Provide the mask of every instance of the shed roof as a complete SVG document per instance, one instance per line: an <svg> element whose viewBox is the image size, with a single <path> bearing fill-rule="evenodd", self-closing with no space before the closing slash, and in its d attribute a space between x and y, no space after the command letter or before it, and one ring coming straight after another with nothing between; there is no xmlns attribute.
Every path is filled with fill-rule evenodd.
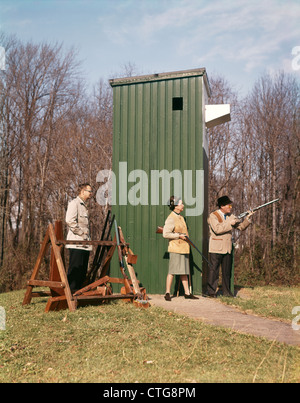
<svg viewBox="0 0 300 403"><path fill-rule="evenodd" d="M112 87L125 85L136 84L154 81L159 81L175 79L203 76L206 87L207 93L210 98L211 94L211 91L207 75L205 68L198 68L196 69L186 70L180 71L160 73L129 77L121 78L117 78L109 80L110 84Z"/></svg>

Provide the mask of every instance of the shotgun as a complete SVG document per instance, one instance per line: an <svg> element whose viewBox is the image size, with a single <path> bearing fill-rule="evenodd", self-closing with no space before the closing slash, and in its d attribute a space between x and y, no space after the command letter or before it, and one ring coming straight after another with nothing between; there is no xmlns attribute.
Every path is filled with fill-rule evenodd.
<svg viewBox="0 0 300 403"><path fill-rule="evenodd" d="M262 208L279 201L279 198L276 199L271 201L264 204L253 209L250 209L250 212L254 212ZM238 219L240 219L248 215L249 213L249 211L245 211L247 212L241 213L238 217Z"/></svg>
<svg viewBox="0 0 300 403"><path fill-rule="evenodd" d="M186 236L185 237L186 242L190 244L202 257L208 264L210 267L211 265L211 264L208 260L203 254L196 246L189 237L184 234L182 234ZM162 234L163 232L163 227L159 226L158 225L156 232L157 233Z"/></svg>
<svg viewBox="0 0 300 403"><path fill-rule="evenodd" d="M119 260L120 269L124 279L124 284L126 292L127 293L131 293L131 287L129 283L129 280L125 272L125 270L122 253L121 247L120 245L119 228L118 228L116 220L114 221L115 225L115 230L117 243L117 247Z"/></svg>

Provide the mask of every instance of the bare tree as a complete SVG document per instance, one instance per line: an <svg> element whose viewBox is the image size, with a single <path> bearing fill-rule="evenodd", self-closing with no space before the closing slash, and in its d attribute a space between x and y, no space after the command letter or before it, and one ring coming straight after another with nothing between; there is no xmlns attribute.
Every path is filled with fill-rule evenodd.
<svg viewBox="0 0 300 403"><path fill-rule="evenodd" d="M281 72L272 76L267 75L260 78L255 84L250 94L240 101L223 78L212 78L211 83L213 95L212 103L231 103L233 121L210 130L210 191L211 209L218 195L229 193L235 202L235 212L242 211L280 197L280 203L257 213L254 219L254 224L251 229L242 235L243 245L238 251L238 256L244 264L242 268L246 273L250 270L255 278L270 282L276 278L282 281L297 280L296 268L300 250L295 246L299 244L299 128L299 86L294 78Z"/></svg>
<svg viewBox="0 0 300 403"><path fill-rule="evenodd" d="M209 170L210 174L209 181L209 196L211 208L212 210L215 206L216 199L222 195L230 193L234 197L233 192L234 190L233 181L235 182L236 175L242 165L241 154L243 148L238 135L238 99L237 95L231 88L230 84L223 77L211 77L210 82L212 93L210 100L210 104L219 104L230 103L232 120L230 123L217 126L208 130L209 134Z"/></svg>
<svg viewBox="0 0 300 403"><path fill-rule="evenodd" d="M257 214L255 218L255 224L252 228L252 239L250 247L250 258L258 249L262 255L261 265L264 269L264 275L270 282L274 277L274 271L278 277L284 278L288 268L295 267L297 259L297 252L295 247L290 249L292 235L294 246L299 240L299 217L297 226L297 204L299 204L299 123L299 86L293 77L280 72L273 76L266 75L256 82L252 91L243 103L243 122L241 134L250 152L247 160L248 180L247 186L251 193L252 206L257 205L276 198L280 198L280 203L271 205L273 206ZM290 250L294 251L290 255Z"/></svg>

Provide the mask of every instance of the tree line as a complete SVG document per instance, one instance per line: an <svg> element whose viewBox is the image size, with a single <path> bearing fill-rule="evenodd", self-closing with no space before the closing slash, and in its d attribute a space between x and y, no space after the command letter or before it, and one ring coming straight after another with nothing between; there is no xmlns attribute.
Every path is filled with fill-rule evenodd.
<svg viewBox="0 0 300 403"><path fill-rule="evenodd" d="M91 91L87 91L75 50L67 50L60 44L22 42L14 37L0 34L0 42L6 51L6 69L0 72L0 241L0 291L23 287L31 272L48 223L64 219L68 201L75 196L78 183L89 182L96 189L96 176L99 171L112 168L112 92L108 83L100 79ZM280 72L273 76L267 75L258 80L249 95L241 99L223 77L213 77L210 82L212 93L211 103L231 103L232 122L209 130L209 158L210 164L209 189L210 209L215 209L215 201L220 195L227 194L235 201L235 210L240 212L275 198L280 197L280 203L256 214L253 227L237 241L236 254L239 280L246 282L257 281L266 282L297 283L299 279L299 174L299 85L293 77ZM101 207L93 199L91 207L91 228L93 237L97 239L108 207ZM124 67L123 76L132 75L135 66L129 64Z"/></svg>
<svg viewBox="0 0 300 403"><path fill-rule="evenodd" d="M213 92L211 103L231 103L232 114L232 122L210 130L210 146L209 150L210 172L209 180L210 201L214 202L219 195L226 193L235 201L234 212L243 212L279 197L279 202L258 211L253 218L253 226L241 235L242 241L236 237L237 278L244 282L251 282L293 284L299 283L299 263L300 249L299 236L300 212L300 114L299 83L294 77L283 72L278 72L272 75L267 74L259 78L248 95L241 100L223 78L214 78L212 82Z"/></svg>
<svg viewBox="0 0 300 403"><path fill-rule="evenodd" d="M58 219L63 220L69 199L76 195L78 183L89 182L94 185L97 172L102 169L110 169L112 162L112 99L109 85L100 80L91 93L87 92L74 49L66 51L61 44L50 45L46 44L23 43L15 38L2 36L2 42L6 51L6 70L2 71L0 83L1 89L0 112L1 116L0 141L1 164L0 169L0 283L2 289L12 289L21 287L31 271L48 224ZM93 201L92 206L92 228L95 238L97 229L106 213Z"/></svg>

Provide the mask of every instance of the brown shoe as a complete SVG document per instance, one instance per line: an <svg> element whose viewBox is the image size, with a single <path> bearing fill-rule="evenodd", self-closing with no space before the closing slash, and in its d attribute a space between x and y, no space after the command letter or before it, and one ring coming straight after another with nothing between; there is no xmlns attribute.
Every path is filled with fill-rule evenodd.
<svg viewBox="0 0 300 403"><path fill-rule="evenodd" d="M188 294L184 294L185 299L189 299L198 300L199 298L191 294L187 295Z"/></svg>
<svg viewBox="0 0 300 403"><path fill-rule="evenodd" d="M164 297L166 301L171 301L171 298L169 293L166 293Z"/></svg>

